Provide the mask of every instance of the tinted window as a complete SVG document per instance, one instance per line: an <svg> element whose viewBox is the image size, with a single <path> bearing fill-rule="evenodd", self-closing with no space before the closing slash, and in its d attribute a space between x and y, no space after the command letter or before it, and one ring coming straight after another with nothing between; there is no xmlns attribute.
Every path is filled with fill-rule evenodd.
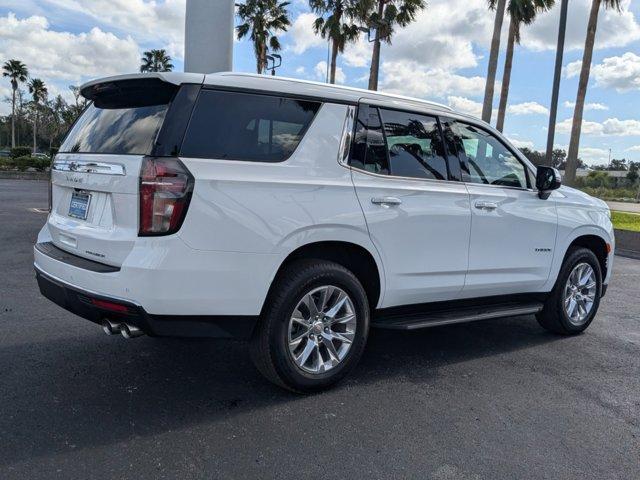
<svg viewBox="0 0 640 480"><path fill-rule="evenodd" d="M167 104L159 105L143 106L135 108L98 108L92 103L76 122L60 148L60 152L99 153L124 154L149 154L163 121L167 108Z"/></svg>
<svg viewBox="0 0 640 480"><path fill-rule="evenodd" d="M461 162L463 181L473 183L496 185L526 188L527 184L526 170L524 165L512 154L510 150L495 137L489 133L474 126L454 121L452 128Z"/></svg>
<svg viewBox="0 0 640 480"><path fill-rule="evenodd" d="M382 174L389 174L389 168L387 154L382 126L377 108L361 105L358 110L358 116L356 123L354 141L351 158L351 165L373 173Z"/></svg>
<svg viewBox="0 0 640 480"><path fill-rule="evenodd" d="M182 147L181 156L192 157L271 162L283 161L291 155L301 140L319 107L320 103L270 96L208 90L203 90L198 99Z"/></svg>
<svg viewBox="0 0 640 480"><path fill-rule="evenodd" d="M447 166L443 144L437 120L433 117L412 113L381 109L380 111L384 125L384 129L389 157L389 167L391 175L409 177L433 179L447 179Z"/></svg>

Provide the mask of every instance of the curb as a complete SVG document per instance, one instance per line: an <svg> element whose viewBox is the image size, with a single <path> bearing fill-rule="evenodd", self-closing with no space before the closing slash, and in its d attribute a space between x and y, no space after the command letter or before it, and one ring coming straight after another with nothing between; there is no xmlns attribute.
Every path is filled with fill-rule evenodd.
<svg viewBox="0 0 640 480"><path fill-rule="evenodd" d="M28 180L34 180L49 181L50 176L50 172L37 172L35 171L31 172L27 171L23 172L17 171L4 171L0 170L0 179Z"/></svg>

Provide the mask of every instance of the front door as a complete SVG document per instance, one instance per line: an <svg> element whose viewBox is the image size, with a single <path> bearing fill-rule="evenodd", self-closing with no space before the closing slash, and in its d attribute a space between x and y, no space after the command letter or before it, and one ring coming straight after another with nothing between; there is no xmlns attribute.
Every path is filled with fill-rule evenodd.
<svg viewBox="0 0 640 480"><path fill-rule="evenodd" d="M469 252L469 267L463 293L464 298L531 292L538 290L547 281L554 253L557 225L556 205L552 199L542 200L533 188L533 173L497 136L478 126L461 122L453 122L452 128L458 147L463 179L469 191L472 215L472 222Z"/></svg>
<svg viewBox="0 0 640 480"><path fill-rule="evenodd" d="M386 277L386 287L382 307L387 307L455 299L463 289L468 263L468 248L471 220L469 197L465 185L458 181L452 181L440 125L435 117L415 113L360 105L351 157L352 177L371 237L382 258Z"/></svg>

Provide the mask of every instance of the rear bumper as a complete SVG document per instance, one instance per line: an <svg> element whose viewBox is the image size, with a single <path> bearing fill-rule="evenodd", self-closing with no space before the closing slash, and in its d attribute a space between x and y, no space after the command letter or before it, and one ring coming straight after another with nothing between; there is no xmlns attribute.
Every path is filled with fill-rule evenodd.
<svg viewBox="0 0 640 480"><path fill-rule="evenodd" d="M154 315L147 313L143 307L127 300L111 297L88 291L66 283L43 272L36 266L36 277L41 294L61 307L79 316L100 325L105 319L129 324L137 327L149 336L172 337L197 337L246 339L250 337L258 317L254 316L220 316L186 315L181 316L169 315Z"/></svg>

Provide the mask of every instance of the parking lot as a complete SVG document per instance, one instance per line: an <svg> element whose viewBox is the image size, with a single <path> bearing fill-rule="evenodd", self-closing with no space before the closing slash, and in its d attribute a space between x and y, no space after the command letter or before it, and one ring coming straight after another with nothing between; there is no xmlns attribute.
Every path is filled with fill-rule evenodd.
<svg viewBox="0 0 640 480"><path fill-rule="evenodd" d="M33 272L31 248L46 216L34 209L46 207L47 186L44 182L0 180L0 436L0 479L105 478L413 478L442 480L459 479L635 479L640 471L640 261L617 257L613 280L596 321L584 335L563 339L542 331L533 317L511 318L411 332L372 331L362 363L348 379L330 392L306 397L292 395L266 382L253 368L243 342L229 341L107 337L97 326L68 313L39 296Z"/></svg>

